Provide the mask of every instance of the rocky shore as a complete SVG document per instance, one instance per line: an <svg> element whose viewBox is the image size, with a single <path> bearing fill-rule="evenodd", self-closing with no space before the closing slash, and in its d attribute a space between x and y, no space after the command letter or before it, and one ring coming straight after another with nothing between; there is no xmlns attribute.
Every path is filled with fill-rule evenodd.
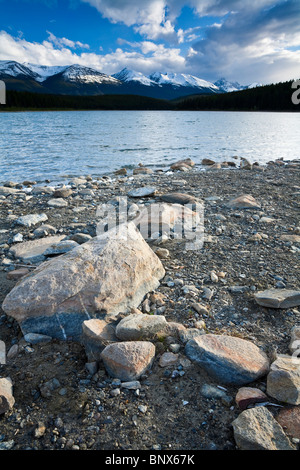
<svg viewBox="0 0 300 470"><path fill-rule="evenodd" d="M41 185L34 181L4 182L0 186L0 306L0 450L236 450L243 449L298 450L300 441L300 301L299 268L300 226L299 220L300 163L278 161L262 166L243 160L221 164L205 159L201 168L188 159L173 164L170 169L154 171L141 165L129 174L124 168L108 176L70 178L65 185L52 186L50 180Z"/></svg>

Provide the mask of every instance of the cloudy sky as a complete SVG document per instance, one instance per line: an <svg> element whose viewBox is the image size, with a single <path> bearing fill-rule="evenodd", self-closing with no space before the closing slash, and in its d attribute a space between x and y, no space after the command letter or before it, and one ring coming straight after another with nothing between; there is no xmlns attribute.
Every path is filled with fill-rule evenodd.
<svg viewBox="0 0 300 470"><path fill-rule="evenodd" d="M215 81L222 77L245 84L254 82L271 83L300 78L300 0L17 0L0 0L0 60L13 60L44 65L54 65L79 64L92 67L109 74L120 71L124 66L146 74L156 71L189 73L210 81Z"/></svg>

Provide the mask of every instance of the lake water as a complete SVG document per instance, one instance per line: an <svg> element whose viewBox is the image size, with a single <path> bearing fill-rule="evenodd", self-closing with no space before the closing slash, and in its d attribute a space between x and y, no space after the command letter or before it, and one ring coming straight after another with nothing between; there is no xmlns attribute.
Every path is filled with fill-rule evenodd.
<svg viewBox="0 0 300 470"><path fill-rule="evenodd" d="M178 160L190 157L199 165L203 158L210 158L216 161L233 160L235 156L247 158L249 161L263 163L280 158L291 160L300 157L300 113L203 112L143 111L83 111L65 112L36 112L0 113L0 182L11 180L21 182L28 178L40 182L48 179L60 181L65 177L84 175L101 176L122 167L132 168L141 163L148 167L167 169L170 164Z"/></svg>

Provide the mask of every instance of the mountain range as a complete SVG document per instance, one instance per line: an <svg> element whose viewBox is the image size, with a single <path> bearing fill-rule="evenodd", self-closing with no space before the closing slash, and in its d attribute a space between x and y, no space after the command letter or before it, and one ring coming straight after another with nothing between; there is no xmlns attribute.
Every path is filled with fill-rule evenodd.
<svg viewBox="0 0 300 470"><path fill-rule="evenodd" d="M75 95L91 96L96 95L139 95L154 98L169 100L190 95L226 93L255 87L260 85L255 83L244 87L238 83L229 82L223 78L213 83L207 81L191 75L178 73L164 73L156 72L148 76L141 73L125 68L116 74L108 75L92 68L79 65L53 66L48 66L12 61L0 61L0 80L5 82L7 90L25 91L48 94Z"/></svg>

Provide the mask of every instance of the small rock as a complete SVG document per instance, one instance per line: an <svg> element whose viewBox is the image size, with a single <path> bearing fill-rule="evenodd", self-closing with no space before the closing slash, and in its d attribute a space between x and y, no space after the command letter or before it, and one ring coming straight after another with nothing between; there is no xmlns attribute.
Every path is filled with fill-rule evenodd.
<svg viewBox="0 0 300 470"><path fill-rule="evenodd" d="M52 337L46 335L33 333L28 333L24 335L24 337L25 341L31 344L35 344L48 343L52 341Z"/></svg>
<svg viewBox="0 0 300 470"><path fill-rule="evenodd" d="M12 408L15 402L15 400L13 396L13 391L12 380L8 377L6 378L0 378L0 415L5 413Z"/></svg>
<svg viewBox="0 0 300 470"><path fill-rule="evenodd" d="M236 395L235 400L239 408L239 409L244 410L250 405L252 404L264 402L268 401L268 399L267 395L263 393L260 389L248 387L243 387L238 390L238 391Z"/></svg>
<svg viewBox="0 0 300 470"><path fill-rule="evenodd" d="M48 224L44 224L34 230L33 232L36 238L40 238L49 235L55 235L57 231L58 230L54 227Z"/></svg>
<svg viewBox="0 0 300 470"><path fill-rule="evenodd" d="M291 338L289 346L289 351L290 349L291 354L294 354L295 352L300 350L300 326L294 326L291 332Z"/></svg>
<svg viewBox="0 0 300 470"><path fill-rule="evenodd" d="M53 197L56 198L66 198L72 195L73 193L73 191L71 189L67 188L59 188L61 189L57 189L53 194Z"/></svg>
<svg viewBox="0 0 300 470"><path fill-rule="evenodd" d="M276 418L278 422L282 427L287 435L292 438L300 439L300 410L299 405L291 408L283 408L279 413Z"/></svg>
<svg viewBox="0 0 300 470"><path fill-rule="evenodd" d="M244 450L295 450L279 423L273 418L273 416L267 408L263 407L244 410L232 424L236 443L239 449Z"/></svg>
<svg viewBox="0 0 300 470"><path fill-rule="evenodd" d="M156 192L156 188L154 187L149 187L145 186L140 188L134 189L128 192L128 196L131 197L136 198L153 196Z"/></svg>
<svg viewBox="0 0 300 470"><path fill-rule="evenodd" d="M170 257L170 253L169 250L168 250L164 248L159 248L155 250L155 254L161 259L166 259Z"/></svg>
<svg viewBox="0 0 300 470"><path fill-rule="evenodd" d="M262 306L272 308L278 309L283 308L291 308L300 305L300 291L296 290L284 289L268 289L270 290L260 291L255 294L254 297L257 303Z"/></svg>
<svg viewBox="0 0 300 470"><path fill-rule="evenodd" d="M27 215L26 215L19 217L16 221L17 224L20 225L30 228L33 225L35 225L41 222L48 220L48 218L46 214L29 214Z"/></svg>
<svg viewBox="0 0 300 470"><path fill-rule="evenodd" d="M207 308L199 303L193 303L191 306L197 313L202 314L208 316L209 314L209 312Z"/></svg>
<svg viewBox="0 0 300 470"><path fill-rule="evenodd" d="M47 204L49 206L55 208L60 208L67 207L68 205L67 201L66 201L62 198L56 198L54 199L50 199Z"/></svg>
<svg viewBox="0 0 300 470"><path fill-rule="evenodd" d="M144 414L147 412L147 406L145 405L139 405L138 408L139 411Z"/></svg>
<svg viewBox="0 0 300 470"><path fill-rule="evenodd" d="M271 365L270 371L267 377L267 394L279 401L295 405L300 405L300 359L296 357L292 357L287 355L279 355L275 361Z"/></svg>
<svg viewBox="0 0 300 470"><path fill-rule="evenodd" d="M18 234L14 235L13 239L13 243L23 242L23 235L20 233L16 233Z"/></svg>
<svg viewBox="0 0 300 470"><path fill-rule="evenodd" d="M255 345L251 342L240 338L223 335L205 334L194 338L187 343L185 347L185 353L189 359L196 362L208 373L221 382L242 385L253 381L267 374L269 370L269 361L265 354Z"/></svg>
<svg viewBox="0 0 300 470"><path fill-rule="evenodd" d="M120 340L125 341L138 340L153 339L158 332L163 331L166 327L167 323L165 317L161 315L134 314L130 314L121 320L118 324L116 328L116 335Z"/></svg>
<svg viewBox="0 0 300 470"><path fill-rule="evenodd" d="M39 438L43 437L46 431L46 427L45 424L40 422L37 427L34 432L34 437L39 439Z"/></svg>
<svg viewBox="0 0 300 470"><path fill-rule="evenodd" d="M155 347L152 343L145 341L131 341L127 342L121 342L108 345L101 353L101 358L108 373L113 377L119 378L122 381L131 381L136 380L151 367L155 356Z"/></svg>
<svg viewBox="0 0 300 470"><path fill-rule="evenodd" d="M16 281L20 279L26 275L30 272L29 269L25 268L22 268L18 269L8 272L6 276L8 280L14 280Z"/></svg>
<svg viewBox="0 0 300 470"><path fill-rule="evenodd" d="M163 368L168 367L169 367L176 364L178 360L178 354L175 354L171 352L166 352L161 355L159 362L159 366Z"/></svg>
<svg viewBox="0 0 300 470"><path fill-rule="evenodd" d="M5 365L6 363L6 346L4 342L5 341L0 340L0 365Z"/></svg>
<svg viewBox="0 0 300 470"><path fill-rule="evenodd" d="M137 390L141 389L141 383L138 381L131 381L129 382L123 382L121 383L121 387L129 390Z"/></svg>
<svg viewBox="0 0 300 470"><path fill-rule="evenodd" d="M243 195L233 199L227 203L227 207L233 209L260 209L261 205L250 195Z"/></svg>

